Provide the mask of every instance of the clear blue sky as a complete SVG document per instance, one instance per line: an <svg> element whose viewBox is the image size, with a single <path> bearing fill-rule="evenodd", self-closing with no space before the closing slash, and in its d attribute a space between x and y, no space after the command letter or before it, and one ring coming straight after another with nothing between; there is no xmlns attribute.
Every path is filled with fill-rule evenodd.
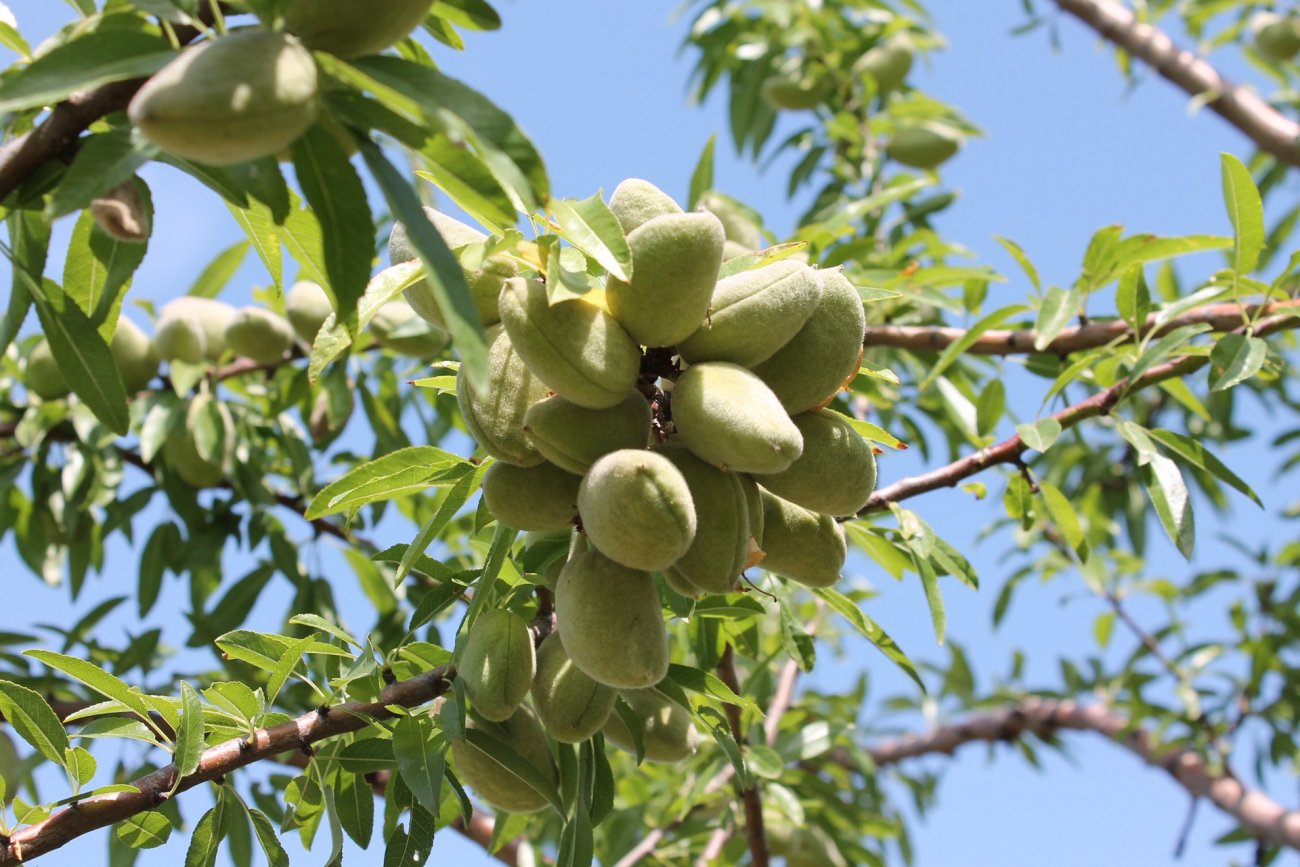
<svg viewBox="0 0 1300 867"><path fill-rule="evenodd" d="M1073 20L1061 20L1062 51L1054 53L1043 30L1016 38L1008 32L1022 21L1020 3L934 0L932 10L952 45L917 73L917 83L960 108L989 133L946 167L945 179L963 198L940 222L942 231L1012 278L992 288L989 309L1024 297L1029 287L992 237L996 233L1020 241L1049 283L1072 281L1091 232L1108 223L1164 234L1229 232L1219 193L1218 152L1250 153L1242 138L1210 114L1190 118L1185 97L1158 79L1127 92L1110 54ZM804 202L785 202L783 165L761 176L725 145L726 107L718 97L703 107L687 106L684 85L692 57L677 52L685 25L669 22L670 4L554 1L546 3L502 2L503 31L469 36L465 55L433 49L446 70L491 96L531 133L548 165L553 188L560 195L582 197L631 175L650 179L681 199L699 151L710 134L720 132L718 186L760 209L778 234L790 230ZM938 808L913 829L918 867L963 863L1081 867L1102 864L1215 866L1228 860L1210 844L1229 824L1212 809L1203 806L1182 862L1171 856L1188 801L1170 779L1090 735L1069 735L1073 763L1049 755L1038 773L1008 750L993 764L982 746L932 764L945 770ZM1013 649L1025 650L1032 683L1052 685L1060 656L1080 657L1092 649L1092 622L1101 609L1070 576L1023 589L999 634L990 633L990 611L1006 571L1004 535L977 545L975 535L996 514L957 493L936 493L909 504L972 558L985 585L979 594L946 585L950 638L964 646L983 679L1006 670ZM213 253L242 237L213 197L173 171L152 166L147 172L159 211L149 257L136 280L131 297L163 300L185 291ZM0 547L0 565L9 575L10 610L51 612L41 618L69 622L108 596L128 592L135 582L132 555L123 549L70 610L65 590L43 588L18 562L10 541ZM898 585L859 559L853 580L869 582L882 593L869 612L916 658L944 661L947 650L935 646L921 591L913 579ZM832 689L866 666L876 699L908 686L871 648L851 643L843 660L824 654L813 682ZM1246 445L1221 455L1276 509L1287 500L1268 486L1275 473L1269 456ZM8 0L25 33L37 41L72 14L66 5L48 0ZM1248 543L1290 531L1238 501L1236 535ZM486 864L481 852L447 832L435 846L435 864ZM100 863L105 855L97 834L51 856L51 863ZM1198 569L1231 562L1208 519L1202 525ZM1176 581L1190 572L1163 539L1155 539L1152 567ZM227 291L227 300L244 304L263 275L250 264ZM881 460L885 482L919 469L916 450ZM1013 389L1012 402L1023 416L1034 413L1043 384ZM177 584L170 583L157 612L180 612L187 604ZM140 864L177 864L182 856L174 844L147 854ZM1108 658L1120 659L1132 646L1118 630ZM380 852L349 852L349 863L379 863ZM305 559L328 566L338 556L326 546ZM1219 614L1209 610L1194 627L1213 634ZM381 543L408 541L401 528L389 528ZM281 587L269 603L277 612L288 602ZM26 628L29 624L10 615L0 629ZM172 624L167 634L178 644L185 634ZM1138 617L1162 615L1137 606ZM160 626L177 617L155 613ZM344 611L351 591L339 588ZM244 561L231 559L232 576Z"/></svg>

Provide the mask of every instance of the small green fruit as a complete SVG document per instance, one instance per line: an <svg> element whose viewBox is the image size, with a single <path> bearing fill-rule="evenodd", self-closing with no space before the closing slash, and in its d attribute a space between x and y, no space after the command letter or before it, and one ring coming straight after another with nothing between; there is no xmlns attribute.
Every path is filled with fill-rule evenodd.
<svg viewBox="0 0 1300 867"><path fill-rule="evenodd" d="M688 550L696 532L696 511L686 479L673 463L661 454L643 449L623 449L603 456L593 464L580 485L578 503L583 528L593 545L609 558L627 567L650 571L663 569L673 564Z"/></svg>
<svg viewBox="0 0 1300 867"><path fill-rule="evenodd" d="M792 420L802 435L804 444L803 454L785 471L763 476L762 485L776 495L810 510L836 516L852 516L863 507L875 488L877 477L876 461L870 446L850 425L844 417L826 408L795 416Z"/></svg>
<svg viewBox="0 0 1300 867"><path fill-rule="evenodd" d="M738 244L748 250L755 250L763 247L763 241L761 227L747 209L734 199L715 191L707 191L700 198L696 206L716 215L723 226L726 240L734 244Z"/></svg>
<svg viewBox="0 0 1300 867"><path fill-rule="evenodd" d="M140 391L156 376L159 368L159 359L148 336L130 320L124 317L119 317L110 346L114 361L128 394Z"/></svg>
<svg viewBox="0 0 1300 867"><path fill-rule="evenodd" d="M235 307L213 299L186 296L173 300L162 307L156 328L155 345L160 359L177 360L195 364L204 360L217 361L226 353L225 330L235 314Z"/></svg>
<svg viewBox="0 0 1300 867"><path fill-rule="evenodd" d="M889 157L904 165L925 170L933 170L956 154L963 140L956 130L946 125L934 122L923 122L901 127L891 137L886 147L886 152Z"/></svg>
<svg viewBox="0 0 1300 867"><path fill-rule="evenodd" d="M810 587L829 587L838 581L847 556L847 547L843 529L829 515L814 513L763 490L761 494L764 514L763 543L764 558L760 564L762 568Z"/></svg>
<svg viewBox="0 0 1300 867"><path fill-rule="evenodd" d="M683 211L673 199L652 183L641 179L633 178L622 181L616 188L610 198L609 206L626 235L650 220L668 214L679 214Z"/></svg>
<svg viewBox="0 0 1300 867"><path fill-rule="evenodd" d="M856 289L839 270L817 271L823 286L821 301L812 315L796 335L768 359L753 368L754 373L770 387L788 413L794 415L825 404L855 375L860 363L866 324L864 307Z"/></svg>
<svg viewBox="0 0 1300 867"><path fill-rule="evenodd" d="M479 390L471 386L462 367L457 376L457 401L469 432L486 452L497 459L519 466L531 466L541 463L543 456L528 439L523 430L525 412L533 404L547 396L547 388L526 366L514 348L503 328L496 326L488 330L488 379Z"/></svg>
<svg viewBox="0 0 1300 867"><path fill-rule="evenodd" d="M709 314L695 332L678 346L679 353L687 362L724 361L751 367L764 361L795 336L811 316L820 302L823 288L813 269L799 261L783 260L729 277L718 282L711 298Z"/></svg>
<svg viewBox="0 0 1300 867"><path fill-rule="evenodd" d="M774 108L794 111L814 109L823 103L832 93L833 85L829 79L822 77L774 75L764 81L762 87L762 95Z"/></svg>
<svg viewBox="0 0 1300 867"><path fill-rule="evenodd" d="M635 386L639 374L641 354L638 346L614 318L601 307L584 297L550 303L546 285L536 280L513 278L506 281L499 298L502 322L516 350L527 366L550 388L569 401L591 409L609 408L620 404Z"/></svg>
<svg viewBox="0 0 1300 867"><path fill-rule="evenodd" d="M556 395L533 404L525 414L523 421L525 434L547 460L572 473L584 476L593 462L606 454L622 449L644 449L649 442L652 413L644 396L634 390L620 403L605 409L587 409Z"/></svg>
<svg viewBox="0 0 1300 867"><path fill-rule="evenodd" d="M304 280L294 284L285 296L285 310L288 318L298 336L309 345L313 343L323 324L334 312L328 295L320 285L314 282Z"/></svg>
<svg viewBox="0 0 1300 867"><path fill-rule="evenodd" d="M225 340L228 347L237 355L245 357L261 364L272 364L281 360L293 346L294 332L292 325L287 319L261 307L247 306L237 311L225 330Z"/></svg>
<svg viewBox="0 0 1300 867"><path fill-rule="evenodd" d="M666 676L668 668L668 639L655 582L649 573L620 565L596 550L573 555L560 572L555 599L558 628L563 645L575 665L597 682L616 688L635 688L653 685Z"/></svg>
<svg viewBox="0 0 1300 867"><path fill-rule="evenodd" d="M71 391L60 370L47 341L43 339L32 348L28 355L23 380L27 388L43 400L56 400L67 396Z"/></svg>
<svg viewBox="0 0 1300 867"><path fill-rule="evenodd" d="M429 13L433 0L387 0L377 3L366 0L291 0L283 10L286 27L300 38L306 47L330 53L343 58L354 58L378 53L396 44L414 31Z"/></svg>
<svg viewBox="0 0 1300 867"><path fill-rule="evenodd" d="M684 445L672 443L657 446L654 451L669 459L686 480L697 517L697 527L692 543L684 555L664 571L675 589L678 584L711 593L726 593L734 590L749 553L749 523L745 493L738 474L724 472L698 458Z"/></svg>
<svg viewBox="0 0 1300 867"><path fill-rule="evenodd" d="M1252 18L1250 26L1256 48L1265 56L1274 61L1285 62L1292 60L1300 51L1300 16L1294 13L1283 15L1267 12L1259 12Z"/></svg>
<svg viewBox="0 0 1300 867"><path fill-rule="evenodd" d="M672 392L671 402L674 422L683 440L696 455L721 469L749 473L776 473L788 468L803 452L802 437L771 390L749 370L731 363L712 362L689 367L678 379Z"/></svg>
<svg viewBox="0 0 1300 867"><path fill-rule="evenodd" d="M886 94L896 89L902 85L913 65L913 47L910 40L905 36L900 36L873 47L863 54L853 66L853 71L860 75L869 75L876 81L877 94Z"/></svg>
<svg viewBox="0 0 1300 867"><path fill-rule="evenodd" d="M184 424L177 423L173 425L163 446L163 456L168 467L190 486L197 488L205 488L219 486L225 480L225 461L217 462L210 461L201 456L195 443L193 432L197 425L204 398L200 397L190 401ZM227 454L233 438L233 431L228 412L222 412L221 417Z"/></svg>
<svg viewBox="0 0 1300 867"><path fill-rule="evenodd" d="M485 719L499 723L511 717L527 695L536 672L536 659L532 635L526 622L516 614L506 609L493 609L480 615L469 630L456 663L457 674L464 682L474 710Z"/></svg>
<svg viewBox="0 0 1300 867"><path fill-rule="evenodd" d="M501 524L522 531L552 531L568 528L578 513L578 494L581 478L545 461L534 466L522 467L499 461L491 466L484 475L482 484L483 496L488 508Z"/></svg>
<svg viewBox="0 0 1300 867"><path fill-rule="evenodd" d="M652 688L622 690L619 695L643 721L644 759L657 762L676 763L692 756L698 748L699 736L688 710ZM616 711L611 714L604 728L604 735L619 748L635 754L635 742L631 733Z"/></svg>
<svg viewBox="0 0 1300 867"><path fill-rule="evenodd" d="M594 735L605 723L613 709L618 694L615 690L592 679L574 664L565 649L558 633L552 632L541 644L537 651L537 673L530 689L537 715L551 737L565 743L579 743Z"/></svg>
<svg viewBox="0 0 1300 867"><path fill-rule="evenodd" d="M451 752L457 773L463 781L469 784L484 801L496 808L511 813L529 813L541 810L549 804L545 797L491 756L465 740L452 740ZM502 722L492 722L470 715L467 719L468 728L482 731L511 748L545 778L553 783L558 783L558 777L545 732L531 708L522 704L510 718Z"/></svg>
<svg viewBox="0 0 1300 867"><path fill-rule="evenodd" d="M416 314L409 304L397 298L381 306L370 321L370 328L379 344L385 348L409 357L423 359L431 358L446 349L448 341L446 333L434 328Z"/></svg>
<svg viewBox="0 0 1300 867"><path fill-rule="evenodd" d="M518 275L518 267L511 258L498 254L487 257L480 268L464 271L473 300L485 328L499 322L498 297L505 280ZM425 214L449 247L455 250L467 245L487 241L488 235L432 208L424 207ZM419 315L436 327L446 330L446 322L426 277L404 290L404 296ZM395 265L418 258L418 254L410 243L406 228L402 223L394 224L388 246L390 262Z"/></svg>
<svg viewBox="0 0 1300 867"><path fill-rule="evenodd" d="M633 259L633 272L630 284L611 277L606 286L608 309L638 344L651 347L673 346L693 333L706 314L721 262L725 237L722 225L714 215L702 213L666 214L648 220L627 235Z"/></svg>
<svg viewBox="0 0 1300 867"><path fill-rule="evenodd" d="M149 141L173 155L211 165L224 166L275 155L308 130L316 119L318 79L314 58L296 39L285 34L261 29L251 29L234 32L183 50L180 55L148 80L131 101L127 115Z"/></svg>

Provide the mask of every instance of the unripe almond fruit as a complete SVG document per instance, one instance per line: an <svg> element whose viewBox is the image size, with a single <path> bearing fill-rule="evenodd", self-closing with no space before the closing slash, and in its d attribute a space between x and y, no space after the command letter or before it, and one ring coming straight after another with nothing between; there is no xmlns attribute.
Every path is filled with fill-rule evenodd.
<svg viewBox="0 0 1300 867"><path fill-rule="evenodd" d="M109 347L128 394L139 391L147 385L157 373L159 368L159 358L149 337L130 320L120 316Z"/></svg>
<svg viewBox="0 0 1300 867"><path fill-rule="evenodd" d="M318 79L313 55L290 35L258 28L238 31L189 47L144 84L129 104L128 117L150 142L176 156L211 165L223 166L276 155L309 129L316 119Z"/></svg>
<svg viewBox="0 0 1300 867"><path fill-rule="evenodd" d="M287 319L261 307L247 306L238 310L226 327L225 338L227 346L237 355L248 358L261 364L270 364L280 361L293 345L294 333L291 323Z"/></svg>
<svg viewBox="0 0 1300 867"><path fill-rule="evenodd" d="M497 809L512 813L529 813L541 810L549 804L545 797L487 753L465 740L452 740L451 752L456 771L462 780L471 786L482 799ZM558 783L558 774L553 761L545 731L528 705L522 705L504 722L494 722L468 715L467 726L484 732L512 749L542 776L554 783Z"/></svg>
<svg viewBox="0 0 1300 867"><path fill-rule="evenodd" d="M672 392L673 419L681 438L696 455L719 468L736 472L773 473L787 469L803 452L802 437L771 390L754 374L742 367L725 362L710 362L689 367L678 379Z"/></svg>
<svg viewBox="0 0 1300 867"><path fill-rule="evenodd" d="M650 219L628 234L627 238L633 261L631 283L611 278L606 282L608 309L638 344L651 347L673 346L693 333L706 314L721 262L725 237L722 225L714 215L706 213L669 213Z"/></svg>
<svg viewBox="0 0 1300 867"><path fill-rule="evenodd" d="M534 466L522 467L499 461L491 466L484 475L482 485L484 500L488 508L501 524L520 531L553 531L568 528L578 513L578 493L582 478L545 461Z"/></svg>
<svg viewBox="0 0 1300 867"><path fill-rule="evenodd" d="M870 446L851 426L844 417L830 410L820 409L794 416L792 420L801 433L804 443L803 454L785 472L763 475L762 485L774 494L807 509L835 516L851 516L864 506L876 486L877 472L875 457Z"/></svg>
<svg viewBox="0 0 1300 867"><path fill-rule="evenodd" d="M330 53L343 58L354 58L378 53L396 44L414 31L429 13L433 0L387 0L377 3L372 0L290 0L283 10L286 27L298 36L306 47Z"/></svg>
<svg viewBox="0 0 1300 867"><path fill-rule="evenodd" d="M541 644L537 651L537 672L530 690L537 715L551 737L565 743L579 743L594 735L605 723L613 709L617 696L617 691L592 679L573 663L564 647L559 634L552 632Z"/></svg>
<svg viewBox="0 0 1300 867"><path fill-rule="evenodd" d="M550 388L569 401L591 409L608 408L621 403L635 386L640 369L640 348L608 312L585 297L550 303L546 285L536 280L513 278L505 282L499 297L502 322L516 350L530 370Z"/></svg>
<svg viewBox="0 0 1300 867"><path fill-rule="evenodd" d="M303 341L312 344L325 321L334 311L328 295L320 285L314 282L305 280L295 283L285 295L285 306L286 314L294 330Z"/></svg>
<svg viewBox="0 0 1300 867"><path fill-rule="evenodd" d="M937 122L922 122L901 127L892 134L885 151L889 157L904 165L925 170L933 170L956 154L961 144L961 136L951 127Z"/></svg>
<svg viewBox="0 0 1300 867"><path fill-rule="evenodd" d="M447 347L448 338L446 333L436 329L417 315L408 303L399 298L383 304L372 318L369 327L380 345L399 354L415 358L426 359L435 356Z"/></svg>
<svg viewBox="0 0 1300 867"><path fill-rule="evenodd" d="M691 545L681 557L665 570L665 575L672 581L710 593L725 593L734 590L749 553L749 524L745 493L737 474L724 472L695 456L684 444L670 443L656 446L654 451L669 459L686 480L697 517L696 531Z"/></svg>
<svg viewBox="0 0 1300 867"><path fill-rule="evenodd" d="M763 490L761 494L764 514L762 568L810 587L829 587L838 581L847 556L847 547L843 529L828 515L812 512Z"/></svg>
<svg viewBox="0 0 1300 867"><path fill-rule="evenodd" d="M609 205L625 234L631 232L651 219L668 214L679 214L683 211L673 199L652 183L641 179L631 178L623 181L616 187L611 196Z"/></svg>
<svg viewBox="0 0 1300 867"><path fill-rule="evenodd" d="M860 75L870 75L875 81L878 94L884 94L894 90L902 85L913 65L913 47L911 41L905 36L898 36L868 50L853 64L853 71Z"/></svg>
<svg viewBox="0 0 1300 867"><path fill-rule="evenodd" d="M688 710L652 688L620 691L620 696L643 721L644 759L657 762L676 763L692 756L698 748L699 736ZM604 727L604 735L619 748L635 754L635 741L621 717L616 712L611 714Z"/></svg>
<svg viewBox="0 0 1300 867"><path fill-rule="evenodd" d="M711 298L709 313L694 333L677 346L681 357L689 362L724 361L751 367L767 359L797 334L818 306L823 291L814 270L805 264L789 260L783 260L729 277L718 282Z"/></svg>
<svg viewBox="0 0 1300 867"><path fill-rule="evenodd" d="M480 389L470 385L464 367L457 373L457 401L469 432L483 449L495 458L519 466L531 466L542 462L543 457L522 431L524 415L530 406L548 395L547 387L527 368L502 327L496 326L488 330L488 379Z"/></svg>
<svg viewBox="0 0 1300 867"><path fill-rule="evenodd" d="M474 710L485 719L499 723L510 717L526 697L536 672L536 658L532 636L527 623L520 616L506 609L494 609L482 613L470 627L456 664L457 676L463 680Z"/></svg>
<svg viewBox="0 0 1300 867"><path fill-rule="evenodd" d="M667 568L687 551L695 535L697 518L689 487L681 472L663 455L643 449L624 449L605 455L594 463L582 481L577 498L583 528L592 544L609 558L627 567L651 571Z"/></svg>
<svg viewBox="0 0 1300 867"><path fill-rule="evenodd" d="M524 416L524 430L530 440L547 460L573 473L584 475L593 463L602 456L621 449L644 449L649 442L652 413L646 399L639 392L631 391L622 402L606 409L589 409L573 403L558 395L551 396L532 405Z"/></svg>
<svg viewBox="0 0 1300 867"><path fill-rule="evenodd" d="M28 355L23 378L24 385L43 400L56 400L67 396L71 390L62 374L46 340L42 339L32 349Z"/></svg>
<svg viewBox="0 0 1300 867"><path fill-rule="evenodd" d="M572 661L587 675L598 682L614 688L633 688L651 686L668 674L668 639L655 582L649 573L620 565L596 550L574 554L561 570L555 596L556 617L561 640Z"/></svg>

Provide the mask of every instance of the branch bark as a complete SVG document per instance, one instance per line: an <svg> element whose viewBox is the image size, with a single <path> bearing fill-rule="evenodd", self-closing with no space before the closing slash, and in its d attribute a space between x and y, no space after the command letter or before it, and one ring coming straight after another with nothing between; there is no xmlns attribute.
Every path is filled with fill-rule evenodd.
<svg viewBox="0 0 1300 867"><path fill-rule="evenodd" d="M1137 334L1122 320L1094 323L1065 329L1041 350L1035 350L1036 330L990 330L979 336L964 352L968 354L1000 356L1035 353L1065 355L1118 342L1129 342L1141 336L1161 336L1186 325L1209 324L1214 331L1225 332L1238 328L1243 321L1289 312L1300 312L1300 300L1252 304L1229 303L1208 305L1177 317L1160 326L1154 313L1148 319L1141 335ZM964 329L936 326L909 326L875 325L867 327L864 342L865 347L890 347L921 351L940 351L964 338L968 332Z"/></svg>
<svg viewBox="0 0 1300 867"><path fill-rule="evenodd" d="M1115 0L1054 0L1060 9L1082 21L1104 38L1152 67L1162 76L1193 97L1208 97L1207 107L1222 117L1250 139L1261 149L1294 166L1300 167L1300 125L1275 109L1250 89L1236 84L1218 72L1213 65L1189 51L1179 48L1167 34L1155 27L1138 21L1132 11Z"/></svg>
<svg viewBox="0 0 1300 867"><path fill-rule="evenodd" d="M878 744L867 751L877 766L884 767L929 754L951 754L967 743L1010 740L1029 734L1048 737L1063 729L1095 732L1120 745L1147 764L1165 771L1192 796L1207 799L1236 820L1250 836L1274 844L1300 850L1300 811L1283 807L1263 792L1247 788L1229 772L1210 768L1202 755L1188 748L1162 748L1152 733L1134 725L1131 719L1099 705L1084 705L1072 700L1029 699L1007 708L976 715L965 720L921 734L908 735ZM832 760L851 770L860 770L847 753L841 750L832 753Z"/></svg>
<svg viewBox="0 0 1300 867"><path fill-rule="evenodd" d="M1018 463L1028 447L1017 434L1002 442L926 473L902 479L874 492L859 512L859 516L886 509L889 505L929 491L952 486L992 466ZM1179 357L1151 368L1134 381L1126 377L1114 385L1052 415L1065 430L1089 418L1109 414L1127 393L1167 380L1190 375L1210 362L1208 356L1191 355ZM1256 323L1253 332L1257 337L1300 325L1297 311L1288 310ZM1232 333L1243 333L1240 327Z"/></svg>

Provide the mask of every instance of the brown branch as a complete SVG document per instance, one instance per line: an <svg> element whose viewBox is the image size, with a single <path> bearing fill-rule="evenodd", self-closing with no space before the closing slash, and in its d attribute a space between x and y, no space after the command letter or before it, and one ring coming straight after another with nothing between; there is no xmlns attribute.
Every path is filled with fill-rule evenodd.
<svg viewBox="0 0 1300 867"><path fill-rule="evenodd" d="M1294 166L1300 166L1300 125L1285 116L1248 88L1236 84L1222 75L1206 60L1178 47L1169 36L1157 28L1137 21L1133 12L1115 0L1054 0L1060 9L1082 21L1106 39L1152 67L1162 76L1193 97L1206 97L1208 108L1218 114L1252 140L1259 148Z"/></svg>
<svg viewBox="0 0 1300 867"><path fill-rule="evenodd" d="M1300 849L1300 810L1286 809L1261 791L1248 789L1231 773L1210 768L1204 757L1189 748L1162 748L1153 735L1120 714L1099 705L1083 705L1071 700L1056 701L1033 698L1004 709L986 712L923 734L908 735L879 744L867 751L877 766L886 766L929 754L951 754L966 743L1012 740L1028 733L1047 738L1061 729L1096 732L1117 743L1153 767L1165 771L1194 797L1207 799L1236 820L1249 835L1269 843ZM831 760L851 770L860 770L845 750L832 751Z"/></svg>
<svg viewBox="0 0 1300 867"><path fill-rule="evenodd" d="M858 514L862 515L886 509L889 505L917 495L945 487L950 487L992 466L1018 463L1029 448L1017 434L1004 441L929 472L902 479L874 492ZM1065 430L1089 418L1109 414L1127 393L1167 380L1189 375L1209 363L1209 357L1189 355L1179 357L1154 367L1135 380L1126 377L1114 385L1051 415ZM1264 336L1276 331L1300 325L1300 320L1294 312L1288 311L1259 321L1252 330L1256 336ZM1232 333L1244 333L1240 328Z"/></svg>
<svg viewBox="0 0 1300 867"><path fill-rule="evenodd" d="M1129 342L1140 336L1161 336L1185 325L1208 324L1213 331L1225 332L1240 327L1243 321L1290 311L1300 313L1300 299L1280 302L1249 304L1228 303L1209 305L1176 317L1160 326L1157 322L1157 313L1148 317L1142 334L1138 335L1122 319L1067 328L1041 350L1035 349L1036 331L1031 329L1017 330L991 330L980 335L964 352L977 355L1007 355L1033 353L1064 355L1117 342ZM923 351L940 351L964 338L968 330L950 327L874 325L867 327L864 344L868 348L881 346Z"/></svg>
<svg viewBox="0 0 1300 867"><path fill-rule="evenodd" d="M43 821L17 830L0 850L0 867L19 864L54 850L87 833L157 807L171 796L173 785L178 793L224 777L238 769L292 750L300 750L322 740L362 729L374 721L393 718L391 706L416 707L446 693L455 674L452 666L442 666L420 676L387 686L378 702L355 702L308 712L294 720L272 727L259 729L246 738L236 738L204 750L197 771L177 781L175 765L171 764L132 782L137 792L118 792L91 797L56 812Z"/></svg>

